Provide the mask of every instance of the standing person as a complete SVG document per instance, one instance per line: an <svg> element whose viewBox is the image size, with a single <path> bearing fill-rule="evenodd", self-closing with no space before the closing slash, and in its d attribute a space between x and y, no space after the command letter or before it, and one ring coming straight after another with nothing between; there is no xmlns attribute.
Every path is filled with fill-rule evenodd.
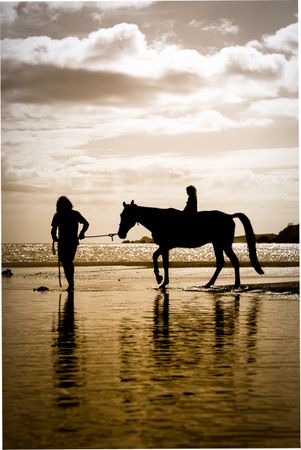
<svg viewBox="0 0 301 450"><path fill-rule="evenodd" d="M74 264L73 262L79 242L78 239L85 239L85 233L89 226L88 221L77 211L73 210L73 206L70 200L66 196L61 196L58 200L56 206L56 212L53 217L51 225L51 235L54 242L58 242L58 258L62 263L66 279L68 283L68 287L67 289L69 292L74 290ZM83 225L78 236L78 232L79 224ZM58 231L58 238L57 235L57 229Z"/></svg>
<svg viewBox="0 0 301 450"><path fill-rule="evenodd" d="M198 213L197 212L197 191L195 187L191 185L186 187L186 191L188 196L188 199L185 207L184 210L185 213L194 214Z"/></svg>

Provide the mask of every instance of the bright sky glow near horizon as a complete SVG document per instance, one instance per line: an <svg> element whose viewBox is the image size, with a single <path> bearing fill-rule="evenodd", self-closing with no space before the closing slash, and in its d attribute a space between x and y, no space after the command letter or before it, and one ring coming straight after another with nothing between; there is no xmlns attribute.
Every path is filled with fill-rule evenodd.
<svg viewBox="0 0 301 450"><path fill-rule="evenodd" d="M66 195L91 224L88 234L103 234L117 231L123 202L134 200L139 205L183 209L186 203L186 185L197 186L199 210L218 209L229 213L242 212L248 215L256 233L278 232L290 222L299 223L298 146L298 2L294 0L246 1L124 1L103 2L9 2L0 4L2 27L2 242L51 242L50 225L58 196ZM127 238L134 239L151 234L140 226L130 232Z"/></svg>

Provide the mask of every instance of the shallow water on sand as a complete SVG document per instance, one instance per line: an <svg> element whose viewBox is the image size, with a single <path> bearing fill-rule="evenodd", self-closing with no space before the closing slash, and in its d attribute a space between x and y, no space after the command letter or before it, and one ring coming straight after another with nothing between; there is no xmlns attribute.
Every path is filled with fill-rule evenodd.
<svg viewBox="0 0 301 450"><path fill-rule="evenodd" d="M4 448L122 448L299 447L299 302L297 294L266 294L262 292L191 292L176 288L162 292L152 289L145 271L131 271L129 276L122 278L122 271L117 272L120 281L112 281L108 271L105 284L97 290L86 290L83 283L72 297L56 289L43 293L33 292L29 275L5 281L3 287L3 416ZM47 281L55 283L54 272Z"/></svg>

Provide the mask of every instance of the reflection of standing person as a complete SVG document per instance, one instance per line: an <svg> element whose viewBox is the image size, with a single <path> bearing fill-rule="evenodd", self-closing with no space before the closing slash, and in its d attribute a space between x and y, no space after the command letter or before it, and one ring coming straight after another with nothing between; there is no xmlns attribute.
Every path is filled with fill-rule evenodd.
<svg viewBox="0 0 301 450"><path fill-rule="evenodd" d="M187 196L188 194L188 199L185 207L184 210L185 213L193 214L197 213L197 192L195 187L191 185L186 188Z"/></svg>
<svg viewBox="0 0 301 450"><path fill-rule="evenodd" d="M56 206L57 212L53 215L52 224L51 235L54 242L58 241L58 253L59 261L61 261L63 266L66 279L68 283L68 291L72 291L74 288L74 266L73 262L76 252L78 244L78 239L85 239L84 235L89 226L89 224L85 218L77 211L73 210L73 205L67 197L61 196L58 200ZM78 233L79 224L82 224L83 226L78 236ZM57 229L58 231L58 238L57 235Z"/></svg>
<svg viewBox="0 0 301 450"><path fill-rule="evenodd" d="M57 326L53 326L53 341L52 345L53 353L54 385L57 401L57 405L64 418L64 426L68 426L68 430L76 430L77 424L73 423L74 415L65 414L69 408L75 412L75 407L80 407L82 399L82 393L80 388L85 382L84 377L84 373L81 355L83 350L78 327L79 323L76 319L74 303L74 292L69 291L63 307L61 309L61 292L59 298L59 305Z"/></svg>

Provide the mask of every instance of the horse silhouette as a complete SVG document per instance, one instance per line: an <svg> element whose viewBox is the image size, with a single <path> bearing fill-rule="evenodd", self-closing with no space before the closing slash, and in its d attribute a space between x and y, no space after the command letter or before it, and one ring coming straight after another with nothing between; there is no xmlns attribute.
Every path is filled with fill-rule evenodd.
<svg viewBox="0 0 301 450"><path fill-rule="evenodd" d="M242 213L236 213L231 215L217 210L209 211L201 211L192 216L184 212L172 208L164 209L138 206L133 201L129 204L123 203L124 208L120 216L121 218L118 233L119 238L125 239L129 230L137 223L141 224L151 232L154 242L160 247L153 253L153 266L158 285L163 281L159 288L165 288L169 282L169 250L178 247L193 248L202 246L212 242L216 259L216 269L211 279L204 287L208 288L214 284L225 263L224 256L224 251L234 268L235 276L235 288L240 288L240 270L239 261L232 248L234 236L235 226L234 218L238 218L242 223L245 230L250 260L253 267L258 274L264 273L257 258L255 237L251 223L247 216ZM164 281L159 271L158 262L158 257L162 254L164 273Z"/></svg>

